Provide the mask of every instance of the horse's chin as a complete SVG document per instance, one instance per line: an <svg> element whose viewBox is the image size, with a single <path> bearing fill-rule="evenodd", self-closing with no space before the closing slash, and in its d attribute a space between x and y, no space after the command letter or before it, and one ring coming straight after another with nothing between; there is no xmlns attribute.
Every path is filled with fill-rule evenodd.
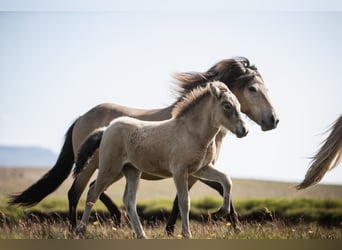
<svg viewBox="0 0 342 250"><path fill-rule="evenodd" d="M276 128L277 126L277 124L271 125L267 125L263 124L262 126L261 124L261 130L264 132L272 130Z"/></svg>

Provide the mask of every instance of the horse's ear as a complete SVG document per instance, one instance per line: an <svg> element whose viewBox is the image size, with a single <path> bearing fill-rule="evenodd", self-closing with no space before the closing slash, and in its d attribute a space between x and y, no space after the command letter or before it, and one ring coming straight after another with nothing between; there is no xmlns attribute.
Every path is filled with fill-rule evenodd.
<svg viewBox="0 0 342 250"><path fill-rule="evenodd" d="M212 83L209 83L210 93L214 96L219 99L221 96L221 92L219 88Z"/></svg>

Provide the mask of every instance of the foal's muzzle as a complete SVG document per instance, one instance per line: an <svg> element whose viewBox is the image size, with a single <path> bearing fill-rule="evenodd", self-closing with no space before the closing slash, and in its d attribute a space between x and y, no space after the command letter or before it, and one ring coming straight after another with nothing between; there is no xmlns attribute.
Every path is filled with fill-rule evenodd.
<svg viewBox="0 0 342 250"><path fill-rule="evenodd" d="M235 133L238 138L240 138L245 137L248 133L249 132L247 128L245 126L241 126L237 128Z"/></svg>

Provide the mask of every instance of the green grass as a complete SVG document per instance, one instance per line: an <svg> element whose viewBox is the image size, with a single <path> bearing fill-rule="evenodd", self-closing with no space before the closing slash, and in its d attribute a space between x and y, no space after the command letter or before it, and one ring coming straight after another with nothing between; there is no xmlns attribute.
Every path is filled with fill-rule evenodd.
<svg viewBox="0 0 342 250"><path fill-rule="evenodd" d="M226 221L213 222L207 218L200 221L190 220L191 228L194 238L203 239L209 238L216 239L324 239L332 238L337 239L342 239L342 199L327 199L298 198L294 199L257 199L235 200L234 203L242 221L241 231L234 230L231 224ZM7 206L4 198L0 198L0 239L71 239L84 238L107 239L129 239L134 236L128 221L124 219L120 228L115 227L108 216L101 220L96 216L105 211L103 206L99 201L94 208L95 214L92 218L85 235L81 237L70 231L68 220L63 217L53 217L53 219L39 219L39 213L52 214L58 213L67 215L68 207L65 199L46 199L33 208L27 209ZM191 212L199 217L204 218L208 213L216 210L221 204L221 199L206 197L202 199L196 199L191 202ZM138 202L139 210L144 214L152 214L162 211L167 215L172 206L172 201L163 198ZM164 233L165 223L161 222L150 224L145 223L144 227L147 235L151 238L179 238L180 226L178 221L176 227L176 235L171 237ZM39 212L38 215L30 216L34 211ZM85 201L81 201L82 207Z"/></svg>

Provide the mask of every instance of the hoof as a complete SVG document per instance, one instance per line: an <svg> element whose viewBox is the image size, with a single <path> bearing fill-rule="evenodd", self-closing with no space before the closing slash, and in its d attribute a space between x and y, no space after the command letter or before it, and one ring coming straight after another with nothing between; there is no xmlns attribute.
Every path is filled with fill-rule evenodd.
<svg viewBox="0 0 342 250"><path fill-rule="evenodd" d="M166 232L168 236L173 236L174 235L174 231L175 227L174 225L167 225L165 229Z"/></svg>
<svg viewBox="0 0 342 250"><path fill-rule="evenodd" d="M141 233L143 234L136 235L135 238L138 239L148 239L148 238L145 233Z"/></svg>
<svg viewBox="0 0 342 250"><path fill-rule="evenodd" d="M234 229L237 233L242 232L242 229L239 224L236 224L234 225L233 226Z"/></svg>
<svg viewBox="0 0 342 250"><path fill-rule="evenodd" d="M229 213L229 211L220 209L219 210L211 214L210 217L215 221L219 220L220 218L228 215Z"/></svg>
<svg viewBox="0 0 342 250"><path fill-rule="evenodd" d="M81 223L76 227L75 232L77 235L84 235L86 231L86 225L82 223Z"/></svg>
<svg viewBox="0 0 342 250"><path fill-rule="evenodd" d="M191 239L192 237L192 236L191 232L182 232L182 234L177 236L177 238L182 239Z"/></svg>

